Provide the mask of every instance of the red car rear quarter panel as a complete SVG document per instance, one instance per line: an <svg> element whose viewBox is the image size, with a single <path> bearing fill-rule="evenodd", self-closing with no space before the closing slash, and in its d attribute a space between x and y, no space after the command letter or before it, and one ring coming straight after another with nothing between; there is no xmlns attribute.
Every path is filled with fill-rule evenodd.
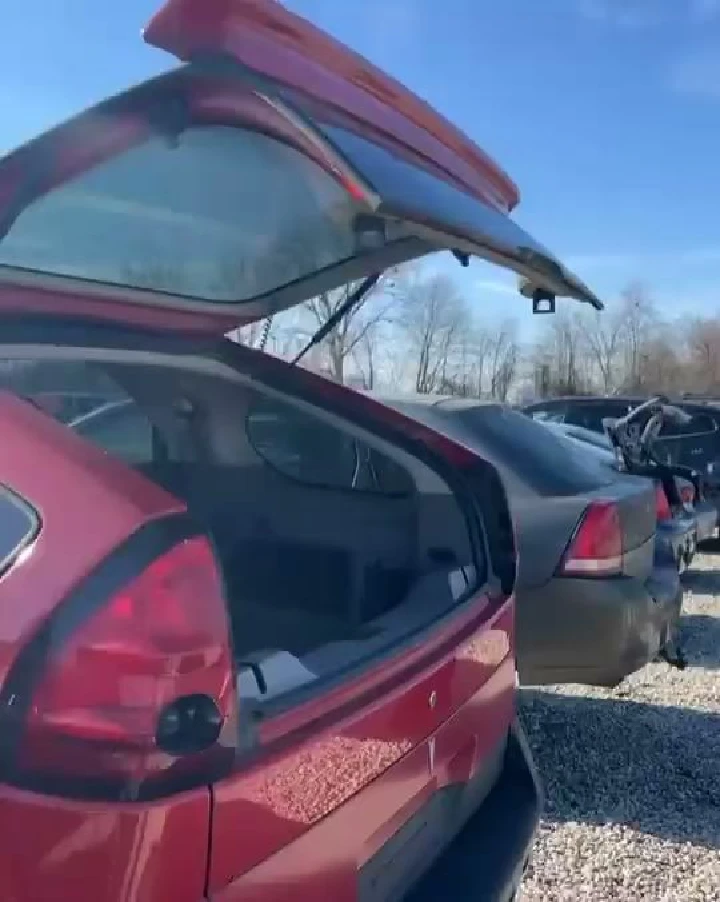
<svg viewBox="0 0 720 902"><path fill-rule="evenodd" d="M0 786L0 894L5 902L48 902L71 899L83 902L152 902L198 902L203 896L206 875L211 793L206 788L151 804L123 805L76 802ZM0 582L0 674L3 680L16 655L44 619L95 566L146 521L184 509L176 500L18 397L0 393L0 480L36 507L42 521L41 532L28 554Z"/></svg>
<svg viewBox="0 0 720 902"><path fill-rule="evenodd" d="M64 801L0 786L0 881L2 902L191 902L200 902L204 897L211 793L205 788L166 801L143 805L94 805Z"/></svg>
<svg viewBox="0 0 720 902"><path fill-rule="evenodd" d="M412 678L399 679L390 691L376 694L368 704L300 744L294 742L252 770L228 778L215 785L209 886L211 898L228 902L281 902L291 893L298 902L323 898L339 902L355 899L357 871L437 790L449 784L468 781L501 741L515 713L515 667L513 654L513 604L512 599L440 658ZM432 769L427 740L433 735L435 742Z"/></svg>
<svg viewBox="0 0 720 902"><path fill-rule="evenodd" d="M0 583L0 680L4 679L17 653L52 609L103 559L144 523L163 515L184 510L180 502L132 470L76 436L69 430L29 404L8 393L0 394L0 480L36 508L42 520L41 531L29 554L6 574Z"/></svg>

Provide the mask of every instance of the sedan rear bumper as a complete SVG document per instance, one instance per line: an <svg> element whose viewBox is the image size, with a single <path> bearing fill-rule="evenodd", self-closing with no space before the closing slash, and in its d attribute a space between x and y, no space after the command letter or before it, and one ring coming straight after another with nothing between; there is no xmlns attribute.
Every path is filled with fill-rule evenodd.
<svg viewBox="0 0 720 902"><path fill-rule="evenodd" d="M580 579L554 578L542 587L517 593L517 654L520 677L523 684L532 685L570 682L594 685L612 686L654 659L675 632L682 605L682 589L675 566L655 567L646 583L627 577L607 579Z"/></svg>

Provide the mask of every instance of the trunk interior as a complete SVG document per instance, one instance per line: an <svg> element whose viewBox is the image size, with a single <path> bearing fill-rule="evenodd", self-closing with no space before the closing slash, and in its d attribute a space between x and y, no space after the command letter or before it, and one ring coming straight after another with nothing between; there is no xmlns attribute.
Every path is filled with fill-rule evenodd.
<svg viewBox="0 0 720 902"><path fill-rule="evenodd" d="M141 467L145 474L182 499L213 540L222 568L230 610L237 661L261 665L269 697L330 673L353 661L373 654L434 622L467 592L474 570L459 527L453 548L452 535L433 527L453 519L452 496L388 497L312 488L293 483L263 466L166 464ZM249 671L240 680L245 695L259 694Z"/></svg>
<svg viewBox="0 0 720 902"><path fill-rule="evenodd" d="M194 519L213 542L225 583L239 673L240 696L265 702L373 656L432 625L473 590L486 569L469 537L465 516L447 484L424 463L322 413L286 399L272 398L239 381L186 369L118 363L90 364L45 361L6 371L5 387L34 401L49 389L72 392L104 394L109 401L68 423L75 433L124 461L186 503Z"/></svg>

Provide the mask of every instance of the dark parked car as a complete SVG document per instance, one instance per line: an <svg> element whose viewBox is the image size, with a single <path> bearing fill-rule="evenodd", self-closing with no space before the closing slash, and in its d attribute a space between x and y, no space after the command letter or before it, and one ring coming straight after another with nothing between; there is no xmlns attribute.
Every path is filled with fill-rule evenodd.
<svg viewBox="0 0 720 902"><path fill-rule="evenodd" d="M519 195L508 177L466 137L408 90L275 1L170 0L146 32L149 41L188 62L80 115L0 159L0 321L4 358L73 364L79 393L108 380L147 422L117 443L110 423L69 427L13 391L0 391L0 804L2 896L14 902L200 902L201 898L234 902L392 902L405 898L510 900L518 888L539 820L541 791L517 717L514 619L516 552L508 502L497 468L462 444L341 385L223 337L228 332L350 283L354 301L397 265L441 251L465 264L474 255L503 263L522 277L535 302L561 295L602 307L590 291L509 217ZM622 511L628 497L591 507L563 566L581 572L642 567L650 514ZM619 553L622 530L638 544L638 555ZM658 617L644 621L651 640L665 628ZM646 653L633 636L622 660Z"/></svg>
<svg viewBox="0 0 720 902"><path fill-rule="evenodd" d="M698 470L703 476L706 482L705 494L720 511L720 403L705 400L681 398L672 402L692 416L688 424L680 425L667 422L654 444L659 456L667 463L683 465ZM565 423L583 427L599 434L603 434L603 420L607 418L621 418L648 399L635 396L612 396L608 397L573 397L548 399L524 406L524 412L535 419Z"/></svg>
<svg viewBox="0 0 720 902"><path fill-rule="evenodd" d="M679 569L683 570L691 564L698 543L711 539L716 535L718 515L713 503L701 498L696 498L696 491L692 482L676 475L675 480L677 488L676 498L670 500L660 481L656 484L657 540ZM576 445L582 453L592 454L620 475L624 472L619 466L608 437L577 426L545 420L541 424Z"/></svg>
<svg viewBox="0 0 720 902"><path fill-rule="evenodd" d="M656 494L652 481L631 476L621 478L594 455L588 455L523 414L496 403L424 396L386 400L394 407L475 450L500 470L508 492L518 544L517 627L518 667L521 679L526 684L566 682L614 685L662 653L675 660L675 632L683 595L676 570L657 558L655 551L656 521Z"/></svg>

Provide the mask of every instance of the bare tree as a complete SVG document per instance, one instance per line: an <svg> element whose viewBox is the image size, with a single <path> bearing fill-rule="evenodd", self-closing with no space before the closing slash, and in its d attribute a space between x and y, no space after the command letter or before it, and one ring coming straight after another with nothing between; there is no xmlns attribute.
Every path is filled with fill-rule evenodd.
<svg viewBox="0 0 720 902"><path fill-rule="evenodd" d="M496 329L488 334L489 352L487 356L489 365L490 397L505 402L516 376L519 353L519 345L517 335L517 322L511 319L506 319L499 324Z"/></svg>
<svg viewBox="0 0 720 902"><path fill-rule="evenodd" d="M658 317L653 303L643 285L635 282L625 290L620 298L619 317L621 323L623 370L621 387L627 391L637 391L643 389L642 380L643 359L646 347L651 340L655 338L658 324Z"/></svg>
<svg viewBox="0 0 720 902"><path fill-rule="evenodd" d="M461 330L457 337L453 356L454 364L443 388L445 393L466 397L482 397L486 394L488 359L492 346L492 333L484 327L473 326Z"/></svg>
<svg viewBox="0 0 720 902"><path fill-rule="evenodd" d="M565 310L559 310L550 320L542 337L535 348L535 363L536 371L542 374L542 391L551 395L565 394L572 395L585 391L587 387L583 372L584 364L581 332L577 315Z"/></svg>
<svg viewBox="0 0 720 902"><path fill-rule="evenodd" d="M363 387L367 390L373 390L376 386L378 375L378 355L376 345L378 334L378 328L370 327L355 346L352 353L354 362L360 374Z"/></svg>
<svg viewBox="0 0 720 902"><path fill-rule="evenodd" d="M344 382L346 362L359 346L363 345L367 354L368 343L372 341L375 328L382 322L387 320L398 296L398 286L403 276L399 270L386 273L361 300L342 315L327 337L325 343L328 355L330 374L339 382ZM336 290L324 292L307 302L306 307L311 314L317 329L323 328L350 298L361 283L352 282Z"/></svg>
<svg viewBox="0 0 720 902"><path fill-rule="evenodd" d="M689 360L689 371L688 375L692 377L692 390L712 393L720 390L720 319L716 318L696 319L690 323L687 332L687 345Z"/></svg>
<svg viewBox="0 0 720 902"><path fill-rule="evenodd" d="M602 389L605 394L609 394L618 382L617 363L622 349L624 322L623 310L613 309L608 311L586 314L578 320L587 355L599 374Z"/></svg>
<svg viewBox="0 0 720 902"><path fill-rule="evenodd" d="M677 353L677 344L669 330L657 328L655 335L645 340L641 357L638 383L647 394L660 393L673 394L688 390L693 387L689 384L687 366L683 364Z"/></svg>
<svg viewBox="0 0 720 902"><path fill-rule="evenodd" d="M261 348L267 343L273 328L274 322L272 317L245 325L228 333L228 337L235 342L254 348Z"/></svg>
<svg viewBox="0 0 720 902"><path fill-rule="evenodd" d="M451 382L457 367L456 352L461 349L461 337L469 325L468 309L453 280L444 275L434 275L426 278L416 278L407 286L403 296L399 321L407 339L413 362L415 391L422 393L432 393Z"/></svg>

